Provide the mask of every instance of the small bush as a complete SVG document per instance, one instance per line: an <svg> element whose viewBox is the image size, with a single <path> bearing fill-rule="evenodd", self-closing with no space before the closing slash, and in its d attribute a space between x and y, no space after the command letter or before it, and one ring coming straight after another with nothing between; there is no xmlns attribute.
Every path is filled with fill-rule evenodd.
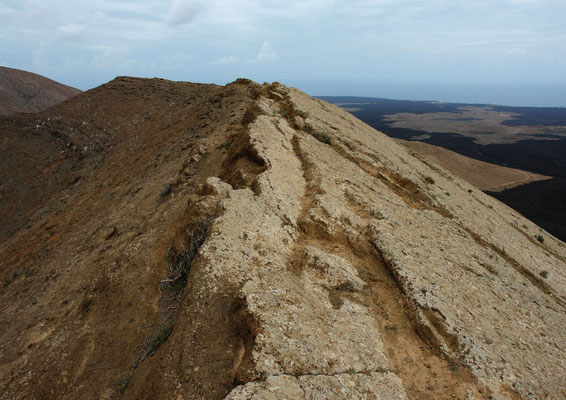
<svg viewBox="0 0 566 400"><path fill-rule="evenodd" d="M146 353L148 356L154 353L161 345L167 341L171 333L171 325L166 325L152 340L149 345L146 351Z"/></svg>
<svg viewBox="0 0 566 400"><path fill-rule="evenodd" d="M541 235L537 234L536 236L535 234L535 237L540 243L544 243L544 237Z"/></svg>
<svg viewBox="0 0 566 400"><path fill-rule="evenodd" d="M255 83L251 80L246 78L237 78L236 80L231 83L234 84L249 85L253 83Z"/></svg>
<svg viewBox="0 0 566 400"><path fill-rule="evenodd" d="M355 284L351 281L347 281L338 286L337 289L341 291L354 292L358 291L357 290Z"/></svg>
<svg viewBox="0 0 566 400"><path fill-rule="evenodd" d="M218 145L218 149L230 150L229 149L231 145L231 142L227 141L225 142L219 146Z"/></svg>
<svg viewBox="0 0 566 400"><path fill-rule="evenodd" d="M119 390L122 395L126 390L131 382L132 376L133 375L129 374L119 379Z"/></svg>
<svg viewBox="0 0 566 400"><path fill-rule="evenodd" d="M160 200L163 201L170 195L174 187L174 185L173 183L169 183L162 191L159 196Z"/></svg>
<svg viewBox="0 0 566 400"><path fill-rule="evenodd" d="M544 279L548 278L548 271L544 270L545 271L540 272L540 274Z"/></svg>
<svg viewBox="0 0 566 400"><path fill-rule="evenodd" d="M426 182L430 184L435 184L435 182L433 178L429 176L428 175L425 179Z"/></svg>
<svg viewBox="0 0 566 400"><path fill-rule="evenodd" d="M19 271L15 270L13 270L8 276L3 279L3 283L5 287L9 285L14 282L15 279L20 275Z"/></svg>
<svg viewBox="0 0 566 400"><path fill-rule="evenodd" d="M169 250L167 256L171 263L169 279L173 282L179 281L184 285L185 284L190 271L190 266L200 247L204 242L207 236L208 230L213 218L210 216L199 221L192 231L187 228L188 242L187 247L179 254L175 253L172 249Z"/></svg>

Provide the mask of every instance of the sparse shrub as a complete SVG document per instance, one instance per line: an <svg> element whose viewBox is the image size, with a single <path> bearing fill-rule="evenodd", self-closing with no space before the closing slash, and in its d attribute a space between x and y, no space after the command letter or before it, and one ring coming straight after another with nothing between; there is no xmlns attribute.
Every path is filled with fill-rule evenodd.
<svg viewBox="0 0 566 400"><path fill-rule="evenodd" d="M159 195L160 201L164 201L171 193L174 187L174 183L170 183L166 185L166 186Z"/></svg>
<svg viewBox="0 0 566 400"><path fill-rule="evenodd" d="M131 382L132 376L133 375L129 374L119 379L119 390L122 395L126 390Z"/></svg>
<svg viewBox="0 0 566 400"><path fill-rule="evenodd" d="M204 242L212 219L211 215L198 222L195 228L191 231L187 230L188 238L188 243L186 248L183 248L182 254L176 254L171 248L168 252L167 257L171 263L169 280L174 283L178 281L184 286L190 271L190 266L192 261L196 255L200 247Z"/></svg>
<svg viewBox="0 0 566 400"><path fill-rule="evenodd" d="M306 111L298 110L297 112L299 116L303 118L304 119L306 119L308 117L308 113L304 112Z"/></svg>
<svg viewBox="0 0 566 400"><path fill-rule="evenodd" d="M396 325L386 325L385 328L386 330L395 331L398 329Z"/></svg>
<svg viewBox="0 0 566 400"><path fill-rule="evenodd" d="M425 176L425 181L430 184L435 184L435 182L433 178L429 176L427 176L426 178Z"/></svg>
<svg viewBox="0 0 566 400"><path fill-rule="evenodd" d="M548 278L548 271L544 270L545 271L540 272L540 274L544 279Z"/></svg>
<svg viewBox="0 0 566 400"><path fill-rule="evenodd" d="M352 292L356 292L357 290L354 283L352 281L348 281L343 283L337 287L338 290Z"/></svg>
<svg viewBox="0 0 566 400"><path fill-rule="evenodd" d="M319 141L319 142L330 145L332 142L332 141L329 135L325 133L315 132L310 134Z"/></svg>
<svg viewBox="0 0 566 400"><path fill-rule="evenodd" d="M254 82L249 79L245 78L239 78L232 82L234 84L249 85L253 83Z"/></svg>
<svg viewBox="0 0 566 400"><path fill-rule="evenodd" d="M9 285L14 282L15 279L20 275L19 271L15 270L13 270L8 276L3 279L3 284L5 287Z"/></svg>
<svg viewBox="0 0 566 400"><path fill-rule="evenodd" d="M535 238L541 243L544 243L544 237L542 235L538 234L536 236L535 234Z"/></svg>
<svg viewBox="0 0 566 400"><path fill-rule="evenodd" d="M167 341L171 333L171 325L166 325L166 326L162 328L160 332L152 339L147 349L146 348L146 353L148 356L154 353L161 345Z"/></svg>
<svg viewBox="0 0 566 400"><path fill-rule="evenodd" d="M231 144L231 142L227 141L223 143L219 146L218 145L218 149L222 149L227 150L230 148Z"/></svg>
<svg viewBox="0 0 566 400"><path fill-rule="evenodd" d="M454 371L456 371L458 369L458 365L456 364L452 364L449 366L449 370Z"/></svg>

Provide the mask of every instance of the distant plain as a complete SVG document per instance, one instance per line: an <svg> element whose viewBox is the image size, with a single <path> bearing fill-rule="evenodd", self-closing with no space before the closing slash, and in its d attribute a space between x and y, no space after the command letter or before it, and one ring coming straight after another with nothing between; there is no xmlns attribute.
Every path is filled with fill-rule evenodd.
<svg viewBox="0 0 566 400"><path fill-rule="evenodd" d="M363 97L341 97L319 97L340 106L371 126L391 137L408 141L416 141L444 148L476 160L524 171L526 176L533 174L553 178L549 179L526 179L524 184L503 190L490 188L489 184L479 188L502 201L562 240L566 240L566 208L563 202L566 197L566 108L538 107L517 107L483 104L467 104L426 101L410 101ZM499 179L502 174L493 174L493 180Z"/></svg>

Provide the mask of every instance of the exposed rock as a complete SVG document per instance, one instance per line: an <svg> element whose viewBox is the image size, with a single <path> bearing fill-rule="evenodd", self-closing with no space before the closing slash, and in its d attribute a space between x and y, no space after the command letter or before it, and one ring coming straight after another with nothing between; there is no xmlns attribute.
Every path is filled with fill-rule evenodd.
<svg viewBox="0 0 566 400"><path fill-rule="evenodd" d="M172 127L161 127L164 137L147 143L124 132L124 139L88 156L92 165L104 155L105 162L77 184L64 189L76 204L101 202L103 207L59 214L73 223L48 251L34 243L27 259L7 257L2 272L25 268L41 258L37 271L6 286L1 299L3 324L11 327L0 336L2 347L0 385L12 398L41 397L47 398L112 397L122 390L124 398L205 399L434 399L438 398L557 399L564 397L566 326L566 253L564 244L546 233L543 244L531 235L541 230L514 211L422 159L339 108L278 84L260 86L243 79L225 87L174 85L165 81L119 78L103 90L127 90L139 97L145 84L155 96L190 104L183 112L172 111L157 118ZM1 255L22 254L31 236L43 234L55 216L48 211L38 215L30 232L20 230L4 242ZM132 188L123 202L89 189L111 170ZM159 160L140 171L127 169L129 149L143 150L146 158L159 152ZM62 293L77 293L77 307L60 314L52 310ZM39 287L37 296L43 307L37 311L22 296L25 287ZM134 130L147 139L155 137L153 122ZM95 226L87 223L105 216L110 206L111 218ZM190 130L193 135L184 148L177 143ZM105 241L109 225L121 233ZM156 196L165 186L170 189L167 198ZM55 361L60 354L70 354L68 362ZM74 265L72 272L59 265Z"/></svg>

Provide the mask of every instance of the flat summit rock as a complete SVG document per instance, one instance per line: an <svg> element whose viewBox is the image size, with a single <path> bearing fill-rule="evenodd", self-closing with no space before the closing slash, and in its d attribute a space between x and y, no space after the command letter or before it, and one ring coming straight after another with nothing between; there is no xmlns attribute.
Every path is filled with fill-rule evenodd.
<svg viewBox="0 0 566 400"><path fill-rule="evenodd" d="M45 112L12 120L0 119L4 141L0 151L21 154L21 164L4 162L3 215L11 215L0 239L1 272L5 282L0 295L0 390L6 398L255 399L558 399L566 398L566 245L503 204L370 127L339 108L277 83L259 85L244 79L221 86L122 77ZM40 179L21 171L23 165L34 166ZM25 151L34 147L33 158Z"/></svg>

